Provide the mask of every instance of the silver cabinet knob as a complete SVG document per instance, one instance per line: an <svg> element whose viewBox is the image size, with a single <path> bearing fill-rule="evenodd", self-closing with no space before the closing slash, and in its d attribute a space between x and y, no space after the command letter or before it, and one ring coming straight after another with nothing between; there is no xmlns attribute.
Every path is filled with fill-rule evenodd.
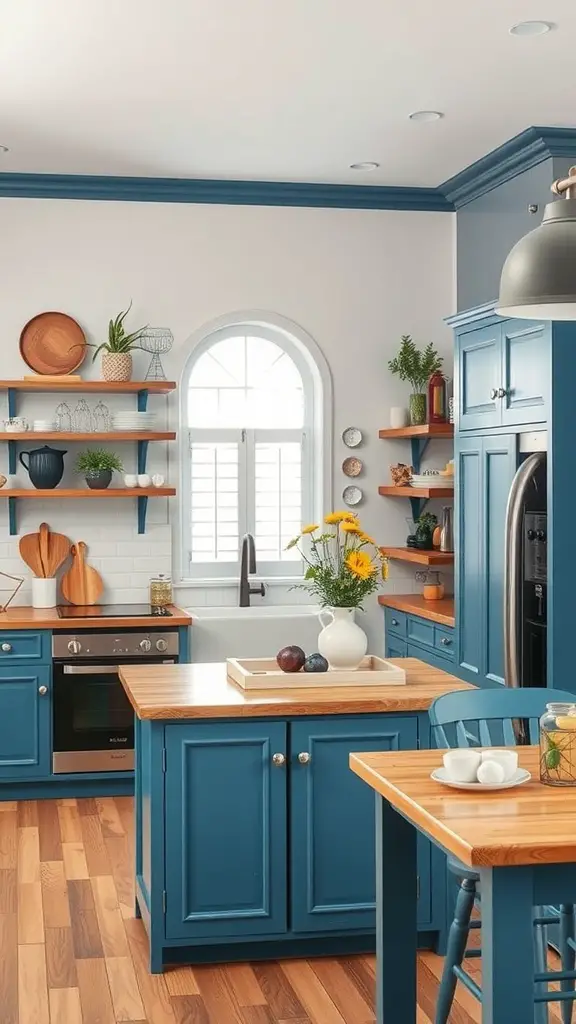
<svg viewBox="0 0 576 1024"><path fill-rule="evenodd" d="M156 650L162 653L166 652L167 648L167 643L165 639L160 638L156 642Z"/></svg>
<svg viewBox="0 0 576 1024"><path fill-rule="evenodd" d="M139 642L139 649L144 652L150 652L152 645L151 640L146 638Z"/></svg>
<svg viewBox="0 0 576 1024"><path fill-rule="evenodd" d="M6 642L5 642L1 644L1 648L2 652L6 653L10 653L13 649L11 644Z"/></svg>
<svg viewBox="0 0 576 1024"><path fill-rule="evenodd" d="M71 640L67 646L68 650L71 654L76 655L80 653L82 649L81 643L77 640Z"/></svg>
<svg viewBox="0 0 576 1024"><path fill-rule="evenodd" d="M298 755L298 759L299 763L304 765L310 763L311 759L311 756L309 752L300 752Z"/></svg>
<svg viewBox="0 0 576 1024"><path fill-rule="evenodd" d="M498 392L497 397L501 399L507 396L507 391L505 388L501 387L499 389L498 387Z"/></svg>
<svg viewBox="0 0 576 1024"><path fill-rule="evenodd" d="M272 756L272 763L276 766L283 766L286 762L286 756L282 753L274 753Z"/></svg>
<svg viewBox="0 0 576 1024"><path fill-rule="evenodd" d="M491 400L495 400L498 396L498 389L496 388L492 388L490 392L490 396Z"/></svg>
<svg viewBox="0 0 576 1024"><path fill-rule="evenodd" d="M444 637L442 638L441 639L441 644L446 646L450 646L452 644L452 640L448 638Z"/></svg>
<svg viewBox="0 0 576 1024"><path fill-rule="evenodd" d="M393 618L391 619L391 623L393 626L397 626L399 624L397 619Z"/></svg>
<svg viewBox="0 0 576 1024"><path fill-rule="evenodd" d="M43 685L41 685L38 690L38 693L43 696L47 694L48 690L47 686Z"/></svg>

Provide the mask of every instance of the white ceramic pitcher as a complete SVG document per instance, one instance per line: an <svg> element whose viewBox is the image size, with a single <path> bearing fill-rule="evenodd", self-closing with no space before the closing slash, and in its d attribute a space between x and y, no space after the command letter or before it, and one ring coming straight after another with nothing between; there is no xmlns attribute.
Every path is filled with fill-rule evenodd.
<svg viewBox="0 0 576 1024"><path fill-rule="evenodd" d="M328 662L331 669L347 669L354 670L358 668L367 651L367 637L365 633L354 621L355 608L330 607L321 610L319 618L323 627L318 639L318 651Z"/></svg>

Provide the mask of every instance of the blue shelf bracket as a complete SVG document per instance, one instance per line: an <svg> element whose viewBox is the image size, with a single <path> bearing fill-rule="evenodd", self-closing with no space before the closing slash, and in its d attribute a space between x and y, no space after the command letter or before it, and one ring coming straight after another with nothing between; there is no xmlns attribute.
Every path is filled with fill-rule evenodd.
<svg viewBox="0 0 576 1024"><path fill-rule="evenodd" d="M148 496L142 496L137 498L138 510L138 534L145 534L146 530L146 521L148 500Z"/></svg>
<svg viewBox="0 0 576 1024"><path fill-rule="evenodd" d="M17 458L16 441L8 441L8 462L9 474L12 476L16 474L17 465L16 456Z"/></svg>
<svg viewBox="0 0 576 1024"><path fill-rule="evenodd" d="M412 518L416 523L423 512L427 504L429 499L415 498L409 498L412 514Z"/></svg>
<svg viewBox="0 0 576 1024"><path fill-rule="evenodd" d="M8 501L9 523L9 532L11 536L17 535L17 526L16 503L17 498L9 497Z"/></svg>
<svg viewBox="0 0 576 1024"><path fill-rule="evenodd" d="M138 474L144 474L146 471L148 445L149 441L138 441L138 448L137 460L138 468Z"/></svg>
<svg viewBox="0 0 576 1024"><path fill-rule="evenodd" d="M416 474L420 473L421 460L428 445L430 438L420 438L416 437L411 439L411 458L413 469Z"/></svg>
<svg viewBox="0 0 576 1024"><path fill-rule="evenodd" d="M8 395L8 415L10 419L16 416L17 403L17 391L13 388L9 388L7 393Z"/></svg>
<svg viewBox="0 0 576 1024"><path fill-rule="evenodd" d="M139 412L145 412L147 408L148 397L149 393L148 389L144 389L137 392L137 408Z"/></svg>

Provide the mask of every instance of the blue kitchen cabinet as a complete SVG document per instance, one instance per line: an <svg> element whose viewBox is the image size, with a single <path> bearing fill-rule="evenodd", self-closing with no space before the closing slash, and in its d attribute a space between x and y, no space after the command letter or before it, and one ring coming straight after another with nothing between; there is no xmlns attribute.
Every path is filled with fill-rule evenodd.
<svg viewBox="0 0 576 1024"><path fill-rule="evenodd" d="M400 612L393 608L386 607L385 612L385 654L386 658L401 657L414 657L453 673L456 654L455 630L451 627L443 626L420 616Z"/></svg>
<svg viewBox="0 0 576 1024"><path fill-rule="evenodd" d="M393 634L387 634L386 639L386 658L401 658L407 656L407 641L398 637Z"/></svg>
<svg viewBox="0 0 576 1024"><path fill-rule="evenodd" d="M50 773L50 724L51 720L50 667L31 663L27 666L16 664L11 666L2 665L0 671L0 779L9 781L46 778Z"/></svg>
<svg viewBox="0 0 576 1024"><path fill-rule="evenodd" d="M496 317L492 307L484 307L449 319L448 323L455 327L455 394L457 431L467 431L546 422L549 405L549 392L551 373L551 341L553 325L537 321L506 319Z"/></svg>
<svg viewBox="0 0 576 1024"><path fill-rule="evenodd" d="M194 939L245 935L258 936L285 932L287 925L287 724L257 719L239 724L207 723L173 724L166 729L166 936L170 939Z"/></svg>
<svg viewBox="0 0 576 1024"><path fill-rule="evenodd" d="M481 685L493 686L504 683L504 643L503 620L505 519L508 495L517 466L517 439L515 434L496 434L484 436L457 436L455 454L457 490L455 495L456 527L455 606L458 625L457 640L457 660L459 675L468 681Z"/></svg>
<svg viewBox="0 0 576 1024"><path fill-rule="evenodd" d="M416 749L418 742L418 723L415 716L364 715L360 717L331 717L307 718L291 723L290 746L291 925L294 932L324 932L375 928L375 818L373 793L349 769L350 752ZM430 843L425 839L419 847L419 923L426 925L430 918Z"/></svg>

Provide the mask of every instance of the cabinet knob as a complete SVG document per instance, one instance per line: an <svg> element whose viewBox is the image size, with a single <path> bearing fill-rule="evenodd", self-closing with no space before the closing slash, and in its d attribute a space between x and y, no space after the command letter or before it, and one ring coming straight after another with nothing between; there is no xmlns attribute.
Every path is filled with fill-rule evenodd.
<svg viewBox="0 0 576 1024"><path fill-rule="evenodd" d="M1 644L1 648L2 652L7 653L8 653L12 651L12 645L9 643L5 642Z"/></svg>
<svg viewBox="0 0 576 1024"><path fill-rule="evenodd" d="M391 619L391 623L393 626L397 626L399 624L397 619L393 618Z"/></svg>
<svg viewBox="0 0 576 1024"><path fill-rule="evenodd" d="M305 765L311 762L311 756L309 752L300 752L298 755L298 760L300 764Z"/></svg>
<svg viewBox="0 0 576 1024"><path fill-rule="evenodd" d="M43 685L41 685L38 690L38 693L42 696L46 695L48 691L48 690L47 686Z"/></svg>
<svg viewBox="0 0 576 1024"><path fill-rule="evenodd" d="M444 637L442 638L441 639L441 644L446 646L450 646L452 644L452 640L448 638Z"/></svg>
<svg viewBox="0 0 576 1024"><path fill-rule="evenodd" d="M272 763L276 766L283 766L286 762L286 756L282 753L274 753L272 756Z"/></svg>
<svg viewBox="0 0 576 1024"><path fill-rule="evenodd" d="M506 397L508 392L505 388L499 386L497 396L499 399Z"/></svg>
<svg viewBox="0 0 576 1024"><path fill-rule="evenodd" d="M498 396L498 389L496 388L492 388L490 392L490 396L491 400L495 400Z"/></svg>

